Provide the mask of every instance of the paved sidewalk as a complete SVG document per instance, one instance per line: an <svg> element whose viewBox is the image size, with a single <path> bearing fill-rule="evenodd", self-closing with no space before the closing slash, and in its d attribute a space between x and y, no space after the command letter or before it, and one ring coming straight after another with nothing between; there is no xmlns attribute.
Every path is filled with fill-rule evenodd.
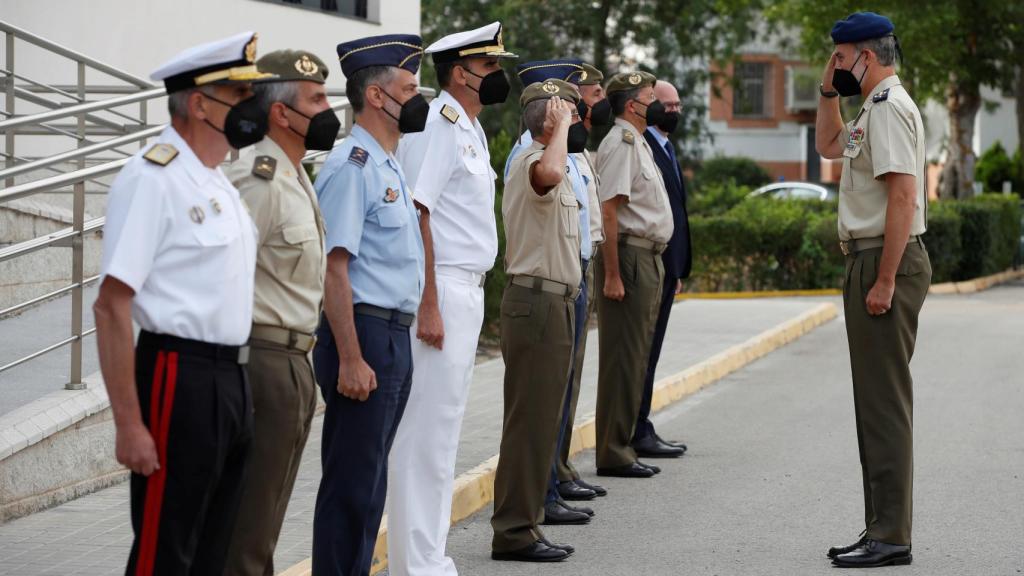
<svg viewBox="0 0 1024 576"><path fill-rule="evenodd" d="M98 575L122 572L131 540L127 484L121 484L37 514L0 526L0 573L27 576L47 574L76 575ZM685 301L675 305L658 376L662 377L675 373L813 308L821 299L766 299L739 301ZM500 358L477 365L461 440L456 473L464 472L497 453L502 421L502 385L503 365ZM319 437L322 418L318 417L306 450L275 558L276 568L280 571L310 556L313 508L320 475L319 454ZM597 333L591 331L581 397L580 420L592 413L596 395Z"/></svg>
<svg viewBox="0 0 1024 576"><path fill-rule="evenodd" d="M448 549L462 575L632 576L637 575L803 576L837 574L824 555L829 546L852 543L863 526L863 504L845 328L840 318L656 415L655 420L662 436L688 441L690 452L680 460L658 461L664 472L651 480L599 479L610 495L591 503L597 514L589 526L545 528L552 541L574 544L577 554L558 565L530 565L490 561L490 506L451 530ZM930 296L924 308L917 350L912 366L915 379L915 499L913 565L872 570L871 575L926 576L1007 576L1024 573L1024 559L1020 552L1024 528L1024 358L1019 349L1024 336L1024 281L969 296ZM579 457L586 476L593 480L593 450Z"/></svg>

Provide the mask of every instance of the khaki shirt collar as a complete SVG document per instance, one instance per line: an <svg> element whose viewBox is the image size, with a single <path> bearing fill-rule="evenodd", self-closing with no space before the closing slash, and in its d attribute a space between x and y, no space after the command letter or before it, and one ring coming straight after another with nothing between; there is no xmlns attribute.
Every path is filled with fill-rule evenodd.
<svg viewBox="0 0 1024 576"><path fill-rule="evenodd" d="M616 124L633 133L635 137L638 141L645 141L641 132L637 130L633 124L626 120L620 117L617 117L614 122Z"/></svg>

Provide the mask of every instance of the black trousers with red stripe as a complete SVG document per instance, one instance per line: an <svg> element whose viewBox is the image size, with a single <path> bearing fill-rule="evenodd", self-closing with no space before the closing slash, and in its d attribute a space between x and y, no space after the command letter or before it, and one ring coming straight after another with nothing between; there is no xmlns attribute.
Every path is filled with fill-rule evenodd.
<svg viewBox="0 0 1024 576"><path fill-rule="evenodd" d="M241 494L242 481L253 433L252 402L244 366L225 358L217 359L213 345L158 335L143 331L136 346L136 382L143 418L156 443L161 468L149 476L132 474L130 487L132 524L135 536L126 571L126 575L222 575Z"/></svg>

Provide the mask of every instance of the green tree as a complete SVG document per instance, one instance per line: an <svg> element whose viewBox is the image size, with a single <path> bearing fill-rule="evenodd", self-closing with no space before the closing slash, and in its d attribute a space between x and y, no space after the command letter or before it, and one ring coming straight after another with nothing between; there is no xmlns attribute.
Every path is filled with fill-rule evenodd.
<svg viewBox="0 0 1024 576"><path fill-rule="evenodd" d="M1022 43L1022 23L1024 19L1024 2L992 2L985 0L924 0L916 2L877 0L870 9L891 17L907 60L900 67L900 75L908 89L918 100L932 99L944 103L949 113L948 157L940 177L939 192L943 198L970 197L973 193L975 155L971 146L976 116L982 105L981 86L986 85L1005 90L1012 90L1024 47ZM828 33L835 21L863 8L863 2L851 0L782 0L768 9L770 20L799 29L802 50L813 61L824 65L832 48ZM1018 123L1024 122L1024 115L1018 114Z"/></svg>

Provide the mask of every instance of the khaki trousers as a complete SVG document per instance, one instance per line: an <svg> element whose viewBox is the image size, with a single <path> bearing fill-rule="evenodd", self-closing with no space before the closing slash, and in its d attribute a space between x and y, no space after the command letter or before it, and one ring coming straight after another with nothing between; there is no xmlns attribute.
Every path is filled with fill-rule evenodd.
<svg viewBox="0 0 1024 576"><path fill-rule="evenodd" d="M913 467L913 384L909 363L914 353L919 315L930 285L931 267L927 252L921 243L908 244L898 268L891 310L876 317L868 314L865 300L876 280L882 248L864 250L847 257L844 303L852 372L856 424L864 490L866 537L891 544L911 545Z"/></svg>

